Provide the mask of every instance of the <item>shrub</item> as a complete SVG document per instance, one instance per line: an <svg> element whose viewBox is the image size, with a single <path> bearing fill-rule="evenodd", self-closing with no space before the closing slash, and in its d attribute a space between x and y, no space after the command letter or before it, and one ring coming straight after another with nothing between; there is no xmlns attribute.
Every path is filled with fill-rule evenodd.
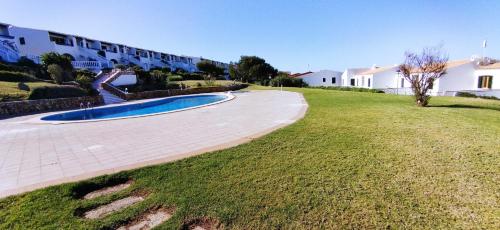
<svg viewBox="0 0 500 230"><path fill-rule="evenodd" d="M477 98L478 96L474 94L467 92L457 92L456 95L458 97L466 97Z"/></svg>
<svg viewBox="0 0 500 230"><path fill-rule="evenodd" d="M114 68L122 70L125 70L127 67L125 65L121 64L118 64L114 65Z"/></svg>
<svg viewBox="0 0 500 230"><path fill-rule="evenodd" d="M185 80L204 80L204 79L203 75L202 75L198 73L185 73L181 74L181 75L184 81Z"/></svg>
<svg viewBox="0 0 500 230"><path fill-rule="evenodd" d="M494 96L482 96L467 92L457 92L455 96L460 97L478 98L487 99L496 100L500 100L500 98L498 98Z"/></svg>
<svg viewBox="0 0 500 230"><path fill-rule="evenodd" d="M168 82L166 85L166 89L180 89L180 84L171 82Z"/></svg>
<svg viewBox="0 0 500 230"><path fill-rule="evenodd" d="M87 69L78 69L73 72L75 72L75 76L86 76L92 78L93 80L96 74L93 72Z"/></svg>
<svg viewBox="0 0 500 230"><path fill-rule="evenodd" d="M168 81L182 81L183 79L183 77L179 75L171 75L169 76L168 77Z"/></svg>
<svg viewBox="0 0 500 230"><path fill-rule="evenodd" d="M305 87L308 85L300 78L293 78L285 76L280 76L273 78L269 83L271 86L276 87L282 85L285 87Z"/></svg>
<svg viewBox="0 0 500 230"><path fill-rule="evenodd" d="M23 82L19 82L17 85L18 89L25 91L30 91L30 87Z"/></svg>
<svg viewBox="0 0 500 230"><path fill-rule="evenodd" d="M49 73L51 77L57 84L61 84L64 80L64 71L59 65L55 64L50 64L47 68L47 72Z"/></svg>
<svg viewBox="0 0 500 230"><path fill-rule="evenodd" d="M41 60L43 64L46 68L50 65L55 64L59 65L64 71L72 72L73 68L70 58L64 55L61 55L57 53L53 52L49 52L41 55Z"/></svg>
<svg viewBox="0 0 500 230"><path fill-rule="evenodd" d="M85 89L91 89L92 87L93 78L86 75L79 75L76 79L76 81L80 86L81 87Z"/></svg>
<svg viewBox="0 0 500 230"><path fill-rule="evenodd" d="M37 87L33 89L32 90L28 98L29 100L46 99L62 98L86 96L87 92L84 90L78 87L72 86L43 86L41 87Z"/></svg>
<svg viewBox="0 0 500 230"><path fill-rule="evenodd" d="M0 81L15 82L31 82L38 81L40 80L36 78L32 75L25 73L20 72L2 71L0 69Z"/></svg>

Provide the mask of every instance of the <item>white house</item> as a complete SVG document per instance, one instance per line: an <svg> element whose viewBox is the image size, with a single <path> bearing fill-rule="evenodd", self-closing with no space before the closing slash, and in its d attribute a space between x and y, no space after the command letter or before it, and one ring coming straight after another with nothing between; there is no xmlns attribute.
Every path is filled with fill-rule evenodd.
<svg viewBox="0 0 500 230"><path fill-rule="evenodd" d="M132 65L138 65L148 70L154 67L169 67L172 69L183 69L189 72L197 72L196 63L204 59L200 57L182 56L156 51L133 47L122 44L93 39L78 35L74 35L51 31L34 29L19 27L8 24L0 23L0 57L5 61L12 62L22 56L28 57L38 63L41 55L48 52L55 52L70 57L75 68L85 68L98 71L103 68L110 68L117 64ZM228 69L229 65L225 63L209 60L218 66ZM18 57L13 56L15 52Z"/></svg>
<svg viewBox="0 0 500 230"><path fill-rule="evenodd" d="M492 59L486 58L486 64L481 60L477 58L467 60L448 61L446 74L434 82L433 87L431 91L431 95L445 95L452 96L461 91L470 92L479 95L500 97L500 80L493 79L500 79L500 62L495 63ZM358 71L354 74L349 76L345 71L343 76L349 77L350 81L349 87L359 87L383 90L388 93L403 94L412 94L410 82L406 81L398 71L398 66L389 66L387 67L375 67L362 71ZM418 77L420 73L415 73L414 76Z"/></svg>
<svg viewBox="0 0 500 230"><path fill-rule="evenodd" d="M297 76L300 78L306 83L310 86L341 86L341 77L342 73L337 71L327 70L323 70L316 72L312 72Z"/></svg>
<svg viewBox="0 0 500 230"><path fill-rule="evenodd" d="M344 86L349 86L353 87L356 86L356 79L353 77L357 74L365 71L370 69L368 68L348 68L342 73L341 78L341 85Z"/></svg>

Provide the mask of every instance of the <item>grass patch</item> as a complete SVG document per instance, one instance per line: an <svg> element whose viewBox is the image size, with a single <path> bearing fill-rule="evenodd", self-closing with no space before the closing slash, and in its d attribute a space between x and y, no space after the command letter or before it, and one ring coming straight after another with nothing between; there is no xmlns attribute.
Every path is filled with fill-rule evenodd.
<svg viewBox="0 0 500 230"><path fill-rule="evenodd" d="M25 100L28 98L30 91L25 90L21 90L18 86L19 82L12 82L0 81L0 102L3 101L21 100ZM54 86L55 84L48 83L44 82L25 82L24 84L28 86L30 90L34 89L35 87L48 86Z"/></svg>
<svg viewBox="0 0 500 230"><path fill-rule="evenodd" d="M446 228L475 228L496 229L500 227L499 203L500 173L500 105L498 101L468 98L434 97L429 108L417 108L410 97L380 94L313 89L288 89L304 93L310 106L305 118L287 127L243 145L166 164L133 170L113 176L134 179L133 189L146 189L150 194L146 200L100 220L84 220L74 215L75 209L92 207L110 202L119 195L92 200L74 198L74 188L85 183L102 184L110 178L106 176L84 182L59 185L0 200L0 229L38 229L42 228L75 229L95 229L112 227L138 216L151 208L161 206L178 208L173 217L161 226L166 229L177 229L193 219L203 217L219 221L222 226L231 229L260 229L415 228L435 229Z"/></svg>

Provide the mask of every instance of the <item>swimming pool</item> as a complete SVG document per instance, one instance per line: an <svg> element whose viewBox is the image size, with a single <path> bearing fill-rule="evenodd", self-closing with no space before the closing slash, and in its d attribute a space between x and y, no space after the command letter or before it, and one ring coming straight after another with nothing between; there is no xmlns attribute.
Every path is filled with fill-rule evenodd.
<svg viewBox="0 0 500 230"><path fill-rule="evenodd" d="M207 95L201 95L181 96L166 98L158 100L140 103L98 108L79 110L51 115L40 118L43 121L86 121L125 118L128 117L136 117L152 115L182 110L197 107L209 105L231 99L235 96L223 94L211 94Z"/></svg>

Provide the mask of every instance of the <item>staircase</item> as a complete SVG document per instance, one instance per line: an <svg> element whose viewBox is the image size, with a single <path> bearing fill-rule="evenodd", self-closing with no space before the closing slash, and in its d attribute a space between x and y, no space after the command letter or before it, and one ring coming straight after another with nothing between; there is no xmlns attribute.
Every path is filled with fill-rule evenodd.
<svg viewBox="0 0 500 230"><path fill-rule="evenodd" d="M98 91L99 93L103 98L106 105L111 104L113 104L125 102L126 101L122 99L102 88L101 84L105 81L114 76L114 72L108 73L103 73L101 70L96 76L96 80L92 83L92 87Z"/></svg>
<svg viewBox="0 0 500 230"><path fill-rule="evenodd" d="M122 99L101 88L102 89L97 89L102 97L103 97L104 101L104 102L107 106L109 104L113 104L125 102L126 101Z"/></svg>

